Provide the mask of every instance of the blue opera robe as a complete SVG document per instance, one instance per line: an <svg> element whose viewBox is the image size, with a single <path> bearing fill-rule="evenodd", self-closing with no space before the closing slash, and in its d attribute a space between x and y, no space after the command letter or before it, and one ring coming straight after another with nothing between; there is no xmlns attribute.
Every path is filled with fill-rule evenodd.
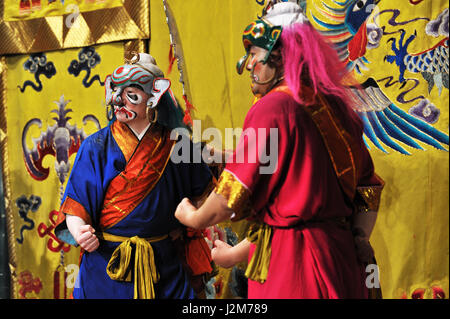
<svg viewBox="0 0 450 319"><path fill-rule="evenodd" d="M147 238L164 235L182 226L174 216L177 205L184 197L193 198L204 195L212 180L212 175L207 165L203 163L176 163L169 158L160 177L151 190L127 216L105 230L101 230L101 212L108 187L117 176L126 169L128 164L123 151L125 147L122 140L122 150L111 129L115 125L121 125L123 130L123 124L116 121L111 125L104 128L88 137L82 144L77 154L62 202L69 199L84 208L87 216L80 216L91 223L96 232L102 231L115 235L127 237L137 236ZM73 298L97 298L108 299L117 298L124 299L133 298L134 290L134 280L127 282L111 280L105 270L115 248L120 244L101 240L99 248L93 252L84 252L73 294ZM155 298L168 298L172 299L195 298L195 294L175 246L170 237L151 244L154 251L156 268L161 278L155 285ZM57 227L55 232L58 237L66 242L77 245L63 220ZM131 156L143 155L138 152L149 152L140 141ZM191 152L194 147L191 142Z"/></svg>

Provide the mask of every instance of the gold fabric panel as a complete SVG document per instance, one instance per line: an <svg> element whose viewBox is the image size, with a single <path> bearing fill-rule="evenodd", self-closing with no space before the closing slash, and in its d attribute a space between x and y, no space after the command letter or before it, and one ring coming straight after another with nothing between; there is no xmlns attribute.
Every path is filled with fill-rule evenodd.
<svg viewBox="0 0 450 319"><path fill-rule="evenodd" d="M64 15L17 21L3 21L5 3L0 1L0 33L2 37L0 44L0 55L8 54L29 53L63 49L68 48L88 46L96 44L135 39L149 39L150 34L149 27L149 1L124 0L122 6L79 13L77 19L79 26L68 28L65 22L70 12Z"/></svg>

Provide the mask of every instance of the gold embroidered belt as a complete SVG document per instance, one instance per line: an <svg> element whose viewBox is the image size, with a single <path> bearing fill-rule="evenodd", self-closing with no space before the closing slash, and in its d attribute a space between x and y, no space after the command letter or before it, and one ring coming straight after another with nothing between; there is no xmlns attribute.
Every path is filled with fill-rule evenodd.
<svg viewBox="0 0 450 319"><path fill-rule="evenodd" d="M130 238L126 237L118 236L106 233L98 233L98 238L108 241L121 243L114 251L107 265L106 271L110 278L114 280L131 282L132 272L134 275L134 299L155 299L154 283L159 282L159 274L156 268L153 249L151 244L166 239L169 235L165 235L149 238L142 238L135 236ZM131 259L134 250L135 257L133 273L131 270L132 266Z"/></svg>

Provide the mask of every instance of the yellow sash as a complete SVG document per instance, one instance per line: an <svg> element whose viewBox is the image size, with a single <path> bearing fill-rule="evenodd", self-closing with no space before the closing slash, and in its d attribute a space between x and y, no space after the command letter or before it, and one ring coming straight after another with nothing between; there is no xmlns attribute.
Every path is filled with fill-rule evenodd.
<svg viewBox="0 0 450 319"><path fill-rule="evenodd" d="M134 269L134 299L155 299L154 283L158 282L159 278L155 263L153 250L151 243L157 242L166 239L168 234L157 237L147 238L142 238L135 236L130 238L126 237L118 236L106 233L101 233L97 235L101 239L112 242L122 242L114 251L110 259L106 269L107 273L111 279L119 281L131 281L131 259L133 248L135 252Z"/></svg>
<svg viewBox="0 0 450 319"><path fill-rule="evenodd" d="M256 245L255 250L245 272L245 276L250 279L262 283L266 282L270 262L271 252L271 243L272 229L269 225L261 223L252 224L247 234L247 239Z"/></svg>

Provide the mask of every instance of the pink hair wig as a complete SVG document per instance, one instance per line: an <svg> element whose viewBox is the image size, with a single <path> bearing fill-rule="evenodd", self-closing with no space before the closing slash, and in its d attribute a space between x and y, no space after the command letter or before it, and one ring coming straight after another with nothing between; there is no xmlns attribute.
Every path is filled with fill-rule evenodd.
<svg viewBox="0 0 450 319"><path fill-rule="evenodd" d="M281 37L281 51L284 64L284 74L287 85L293 93L295 100L299 103L305 105L310 105L316 102L316 97L319 93L343 102L339 103L333 103L332 106L347 115L356 122L360 121L357 115L351 107L352 99L349 90L343 84L343 78L347 72L345 64L341 62L335 49L326 41L324 37L309 24L295 24L283 29ZM312 98L305 95L301 88L305 85L308 86L313 90L314 94Z"/></svg>

